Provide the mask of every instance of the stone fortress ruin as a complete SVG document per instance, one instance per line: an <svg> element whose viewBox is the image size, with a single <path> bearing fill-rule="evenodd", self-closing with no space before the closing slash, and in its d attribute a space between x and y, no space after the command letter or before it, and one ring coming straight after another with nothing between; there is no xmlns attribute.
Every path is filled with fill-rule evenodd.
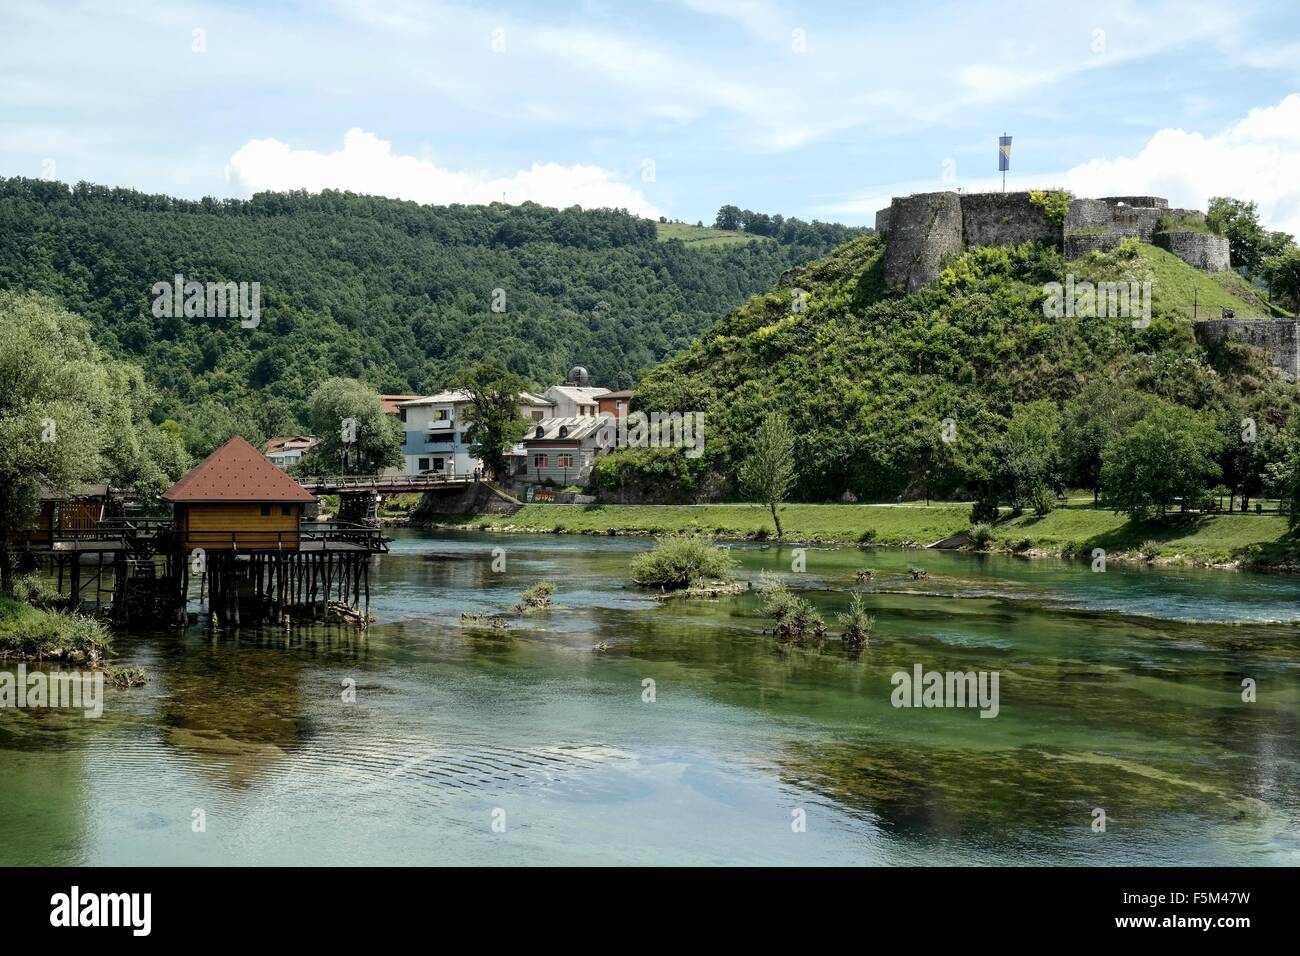
<svg viewBox="0 0 1300 956"><path fill-rule="evenodd" d="M885 239L884 280L890 287L913 291L930 286L938 279L944 259L969 247L1017 244L1030 241L1053 245L1070 261L1096 250L1109 251L1130 237L1162 248L1194 267L1210 273L1230 270L1229 241L1206 230L1204 211L1169 207L1167 199L1153 196L1116 196L1097 199L1070 198L1063 216L1056 222L1042 203L1034 202L1029 192L965 193L942 191L894 198L889 207L876 212L875 229ZM1286 377L1300 381L1300 318L1224 318L1197 322L1197 338L1206 343L1233 336L1263 349Z"/></svg>

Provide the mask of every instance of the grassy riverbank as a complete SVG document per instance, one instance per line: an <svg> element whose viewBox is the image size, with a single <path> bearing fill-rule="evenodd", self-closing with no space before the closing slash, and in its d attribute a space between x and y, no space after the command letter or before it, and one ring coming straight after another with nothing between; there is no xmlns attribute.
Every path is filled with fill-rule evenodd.
<svg viewBox="0 0 1300 956"><path fill-rule="evenodd" d="M102 624L84 615L38 608L16 600L0 597L0 659L49 660L96 665L100 663L111 648L111 642L107 631Z"/></svg>
<svg viewBox="0 0 1300 956"><path fill-rule="evenodd" d="M1136 523L1110 511L1070 506L1041 517L1032 514L1004 520L994 527L993 548L1005 550L1083 553L1099 547L1114 555L1136 552L1144 542L1155 542L1160 558L1212 563L1239 561L1279 564L1300 559L1300 542L1287 534L1285 517L1274 515L1224 515L1194 516L1182 521ZM706 533L721 538L761 538L772 535L772 518L765 507L745 503L689 506L575 505L528 505L514 515L447 515L435 519L434 526L489 530L608 534ZM868 542L887 545L917 544L924 546L969 528L969 503L935 503L898 505L853 505L789 504L779 509L787 540L814 542Z"/></svg>

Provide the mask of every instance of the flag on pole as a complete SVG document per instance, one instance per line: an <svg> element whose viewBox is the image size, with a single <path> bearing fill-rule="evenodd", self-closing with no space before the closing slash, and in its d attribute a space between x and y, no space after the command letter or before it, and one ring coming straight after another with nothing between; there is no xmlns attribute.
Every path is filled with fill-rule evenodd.
<svg viewBox="0 0 1300 956"><path fill-rule="evenodd" d="M1009 168L1011 149L1012 137L1005 134L999 137L999 171L1006 172Z"/></svg>

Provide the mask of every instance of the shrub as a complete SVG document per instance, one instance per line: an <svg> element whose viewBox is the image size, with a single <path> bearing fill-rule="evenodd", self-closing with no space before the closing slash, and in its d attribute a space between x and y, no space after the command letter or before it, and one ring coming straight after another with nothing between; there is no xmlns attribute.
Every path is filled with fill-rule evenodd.
<svg viewBox="0 0 1300 956"><path fill-rule="evenodd" d="M1154 540L1148 539L1141 544L1138 549L1140 555L1147 561L1153 561L1159 554L1161 550L1161 544Z"/></svg>
<svg viewBox="0 0 1300 956"><path fill-rule="evenodd" d="M995 498L981 497L974 502L972 506L970 520L972 524L986 523L991 524L995 523L999 516L998 504Z"/></svg>
<svg viewBox="0 0 1300 956"><path fill-rule="evenodd" d="M67 602L52 585L33 574L16 578L14 582L14 592L17 599L38 608L48 609L66 606Z"/></svg>
<svg viewBox="0 0 1300 956"><path fill-rule="evenodd" d="M993 528L989 523L981 522L980 523L972 524L968 531L970 537L974 546L978 550L982 550L986 549L993 539Z"/></svg>
<svg viewBox="0 0 1300 956"><path fill-rule="evenodd" d="M669 590L676 590L701 585L707 581L725 579L736 563L727 549L714 546L711 539L700 536L659 537L654 550L636 556L630 564L634 582L643 586L656 586Z"/></svg>
<svg viewBox="0 0 1300 956"><path fill-rule="evenodd" d="M1068 212L1071 198L1070 193L1064 190L1057 189L1053 190L1030 190L1028 197L1031 204L1042 209L1048 220L1057 225L1062 225Z"/></svg>
<svg viewBox="0 0 1300 956"><path fill-rule="evenodd" d="M874 628L874 618L866 613L862 594L856 592L852 597L848 611L837 614L837 619L844 628L841 638L842 642L850 646L859 647L868 643Z"/></svg>
<svg viewBox="0 0 1300 956"><path fill-rule="evenodd" d="M779 638L799 643L820 639L826 632L826 622L809 602L793 593L782 581L765 573L763 577L762 605L764 612L775 622L775 632Z"/></svg>
<svg viewBox="0 0 1300 956"><path fill-rule="evenodd" d="M551 597L557 588L553 582L543 581L533 585L520 594L520 603L515 607L520 614L530 610L550 608L551 604Z"/></svg>
<svg viewBox="0 0 1300 956"><path fill-rule="evenodd" d="M1052 491L1045 487L1040 486L1034 489L1031 496L1031 504L1036 515L1041 516L1048 514L1055 508L1055 497Z"/></svg>

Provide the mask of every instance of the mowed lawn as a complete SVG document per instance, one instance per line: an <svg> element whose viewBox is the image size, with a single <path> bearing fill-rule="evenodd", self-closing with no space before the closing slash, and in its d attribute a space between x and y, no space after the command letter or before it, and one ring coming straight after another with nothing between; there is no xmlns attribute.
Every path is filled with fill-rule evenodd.
<svg viewBox="0 0 1300 956"><path fill-rule="evenodd" d="M1030 514L998 522L993 531L997 548L1087 551L1099 547L1113 554L1135 551L1148 540L1158 544L1160 556L1212 561L1243 559L1275 560L1297 554L1297 540L1287 535L1286 518L1278 515L1226 515L1196 516L1162 522L1135 523L1110 511L1073 507L1059 509L1041 517ZM772 536L774 529L768 508L753 504L677 505L652 506L531 504L512 515L450 515L435 519L436 523L469 527L580 533L699 533L731 538ZM779 508L785 537L789 540L927 545L970 528L970 503L936 503L895 505L787 504Z"/></svg>

